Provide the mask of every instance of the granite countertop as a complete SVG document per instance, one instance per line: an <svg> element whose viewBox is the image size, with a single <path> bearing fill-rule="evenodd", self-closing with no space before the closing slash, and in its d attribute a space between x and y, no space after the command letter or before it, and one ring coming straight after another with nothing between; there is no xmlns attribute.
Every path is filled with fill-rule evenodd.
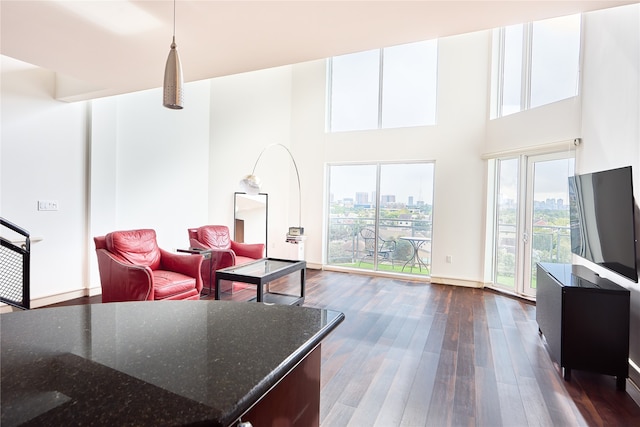
<svg viewBox="0 0 640 427"><path fill-rule="evenodd" d="M218 301L158 301L99 304L42 309L0 315L1 337L1 356L0 424L4 427L16 425L200 425L227 426L233 423L328 335L345 317L339 312L304 307Z"/></svg>

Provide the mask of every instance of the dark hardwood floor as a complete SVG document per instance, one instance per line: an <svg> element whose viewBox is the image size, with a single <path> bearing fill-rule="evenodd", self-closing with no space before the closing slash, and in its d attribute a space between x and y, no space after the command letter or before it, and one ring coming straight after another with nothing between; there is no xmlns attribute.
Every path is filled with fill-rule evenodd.
<svg viewBox="0 0 640 427"><path fill-rule="evenodd" d="M323 427L354 426L640 426L640 409L627 393L615 390L615 378L573 370L571 382L563 381L558 367L550 358L535 320L535 305L490 291L342 273L308 270L305 306L332 309L345 313L346 319L322 344L321 423ZM70 301L62 305L100 302L100 296ZM249 290L233 293L230 299L239 300L245 298ZM275 286L295 287L295 283L282 283Z"/></svg>

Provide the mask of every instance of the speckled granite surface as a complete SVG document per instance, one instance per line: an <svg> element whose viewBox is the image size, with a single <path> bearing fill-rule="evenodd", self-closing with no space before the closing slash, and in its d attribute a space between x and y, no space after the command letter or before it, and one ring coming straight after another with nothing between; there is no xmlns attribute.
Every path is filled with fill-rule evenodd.
<svg viewBox="0 0 640 427"><path fill-rule="evenodd" d="M204 425L223 426L231 424L278 381L344 319L343 313L303 307L217 301L166 301L83 305L0 314L1 339L0 424L4 427L15 425Z"/></svg>

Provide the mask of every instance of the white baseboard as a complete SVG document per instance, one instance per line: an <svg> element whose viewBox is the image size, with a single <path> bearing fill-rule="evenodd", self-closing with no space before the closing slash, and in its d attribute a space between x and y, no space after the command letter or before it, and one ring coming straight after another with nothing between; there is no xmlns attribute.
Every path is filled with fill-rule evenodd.
<svg viewBox="0 0 640 427"><path fill-rule="evenodd" d="M14 308L14 307L7 304L1 303L0 304L0 314L9 313L14 311L18 311L20 309Z"/></svg>
<svg viewBox="0 0 640 427"><path fill-rule="evenodd" d="M326 265L321 268L327 271L333 271L353 274L357 274L398 279L406 279L408 280L438 284L477 288L484 288L484 283L483 282L466 279L438 276L419 276L406 274L404 275L396 273L381 271L376 271L343 267Z"/></svg>
<svg viewBox="0 0 640 427"><path fill-rule="evenodd" d="M59 294L37 298L31 300L31 308L38 308L70 300L83 297L88 296L88 289L78 289L80 290L71 291Z"/></svg>
<svg viewBox="0 0 640 427"><path fill-rule="evenodd" d="M626 391L627 393L632 399L636 404L640 406L640 390L634 381L628 378L626 381Z"/></svg>
<svg viewBox="0 0 640 427"><path fill-rule="evenodd" d="M32 298L30 304L31 308L39 308L83 297L99 295L101 294L101 287L94 287L92 288L88 288L71 291L53 295L36 298ZM0 304L0 313L6 313L21 310L6 304Z"/></svg>
<svg viewBox="0 0 640 427"><path fill-rule="evenodd" d="M96 286L98 287L94 287L87 289L88 296L90 297L98 295L101 295L102 291L101 290L101 286Z"/></svg>
<svg viewBox="0 0 640 427"><path fill-rule="evenodd" d="M325 265L321 269L326 271L330 271L353 274L381 277L397 279L404 279L416 282L428 282L426 283L433 281L427 276L411 276L407 274L405 275L394 273L382 271L377 271L360 269L344 267Z"/></svg>
<svg viewBox="0 0 640 427"><path fill-rule="evenodd" d="M485 283L478 281L466 279L455 278L440 276L431 276L431 283L438 284L450 285L466 287L475 288L483 288Z"/></svg>

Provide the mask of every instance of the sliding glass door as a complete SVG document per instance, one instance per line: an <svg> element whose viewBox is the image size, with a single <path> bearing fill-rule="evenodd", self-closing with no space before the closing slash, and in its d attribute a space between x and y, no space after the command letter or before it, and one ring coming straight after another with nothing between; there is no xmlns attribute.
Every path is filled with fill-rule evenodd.
<svg viewBox="0 0 640 427"><path fill-rule="evenodd" d="M494 273L493 282L497 286L527 297L534 297L536 288L536 262L571 263L569 228L569 211L567 178L574 174L574 159L567 152L543 155L514 157L496 160L496 184L493 268Z"/></svg>
<svg viewBox="0 0 640 427"><path fill-rule="evenodd" d="M540 262L557 263L571 263L569 216L568 185L568 177L574 175L574 158L566 158L566 153L553 155L539 156L528 158L527 170L528 174L527 181L531 183L530 195L527 199L527 213L525 227L529 236L530 241L526 248L524 263L524 294L535 297L537 279L536 274L536 263Z"/></svg>
<svg viewBox="0 0 640 427"><path fill-rule="evenodd" d="M431 243L434 164L430 162L409 163L334 164L328 166L328 189L327 264L341 267L410 274L429 275L431 262Z"/></svg>

